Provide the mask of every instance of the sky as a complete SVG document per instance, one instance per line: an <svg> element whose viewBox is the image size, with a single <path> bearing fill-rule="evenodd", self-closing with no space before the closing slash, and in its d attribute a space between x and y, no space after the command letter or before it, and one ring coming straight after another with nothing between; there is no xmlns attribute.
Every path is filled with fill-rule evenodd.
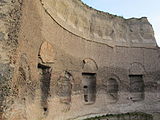
<svg viewBox="0 0 160 120"><path fill-rule="evenodd" d="M99 10L120 16L123 16L125 18L129 18L133 17L138 18L143 17L147 17L149 21L152 25L155 33L155 36L158 46L160 46L160 0L82 0L83 2L92 7L98 10Z"/></svg>

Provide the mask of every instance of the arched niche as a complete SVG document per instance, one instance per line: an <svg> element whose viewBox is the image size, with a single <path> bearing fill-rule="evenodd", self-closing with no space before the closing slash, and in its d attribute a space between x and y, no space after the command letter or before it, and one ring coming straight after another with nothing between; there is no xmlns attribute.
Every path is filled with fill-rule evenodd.
<svg viewBox="0 0 160 120"><path fill-rule="evenodd" d="M145 70L142 64L140 63L132 63L129 70L130 87L131 96L130 99L133 101L140 101L144 99L144 82L143 77L144 79Z"/></svg>
<svg viewBox="0 0 160 120"><path fill-rule="evenodd" d="M55 53L56 55L55 50L52 44L46 41L45 41L41 44L39 52L39 56L41 59L43 63L53 63L55 59Z"/></svg>
<svg viewBox="0 0 160 120"><path fill-rule="evenodd" d="M96 73L98 69L98 67L95 61L89 58L83 60L83 64L82 69L84 73Z"/></svg>
<svg viewBox="0 0 160 120"><path fill-rule="evenodd" d="M83 79L82 80L84 95L84 100L85 104L91 104L95 102L96 98L96 73L98 69L97 65L95 61L91 59L84 59L83 61L82 72L83 70L82 75Z"/></svg>
<svg viewBox="0 0 160 120"><path fill-rule="evenodd" d="M105 79L104 84L106 87L106 101L110 103L114 103L118 101L119 96L118 95L120 87L120 82L119 78L115 75L110 75Z"/></svg>
<svg viewBox="0 0 160 120"><path fill-rule="evenodd" d="M71 103L71 101L72 88L73 78L72 76L69 72L65 71L64 71L60 76L57 82L57 94L60 98L60 102L62 103L69 104Z"/></svg>
<svg viewBox="0 0 160 120"><path fill-rule="evenodd" d="M107 80L107 92L113 94L111 93L116 94L118 93L118 83L116 79L114 78L109 78L111 79Z"/></svg>

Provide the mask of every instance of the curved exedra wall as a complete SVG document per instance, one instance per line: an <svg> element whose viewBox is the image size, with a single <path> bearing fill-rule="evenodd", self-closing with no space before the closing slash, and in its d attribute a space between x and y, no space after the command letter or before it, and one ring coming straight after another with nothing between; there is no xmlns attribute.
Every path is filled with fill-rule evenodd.
<svg viewBox="0 0 160 120"><path fill-rule="evenodd" d="M129 19L123 19L125 18L98 11L93 9L88 7L88 6L83 4L80 0L49 0L41 0L43 6L47 13L59 24L67 30L71 32L88 40L97 42L107 44L110 46L126 46L147 47L155 47L156 43L153 30L151 25L148 21L146 17L141 18L137 19L133 18Z"/></svg>
<svg viewBox="0 0 160 120"><path fill-rule="evenodd" d="M147 120L160 120L160 56L160 50L157 46L154 36L153 28L145 17L137 19L135 18L127 19L99 11L89 7L78 0L7 0L9 1L0 0L0 21L0 94L0 119L5 120L83 120L87 118L104 115L109 115L108 120L133 120L138 111L140 119Z"/></svg>

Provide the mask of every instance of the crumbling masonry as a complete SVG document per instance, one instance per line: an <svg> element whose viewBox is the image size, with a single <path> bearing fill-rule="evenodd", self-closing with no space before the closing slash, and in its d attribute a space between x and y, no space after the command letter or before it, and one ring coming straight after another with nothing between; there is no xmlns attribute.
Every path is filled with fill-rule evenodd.
<svg viewBox="0 0 160 120"><path fill-rule="evenodd" d="M128 19L95 10L82 3L80 0L0 0L0 119L5 120L62 120L83 119L99 115L114 114L119 114L137 112L142 112L151 115L153 120L160 120L160 115L160 50L157 46L154 35L153 29L147 18L143 17L138 19L134 18Z"/></svg>

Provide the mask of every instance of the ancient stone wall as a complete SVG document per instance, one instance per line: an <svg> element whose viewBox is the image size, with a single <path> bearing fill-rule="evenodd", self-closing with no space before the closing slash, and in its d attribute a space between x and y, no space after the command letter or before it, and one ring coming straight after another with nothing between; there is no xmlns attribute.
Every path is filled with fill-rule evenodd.
<svg viewBox="0 0 160 120"><path fill-rule="evenodd" d="M24 0L22 10L21 8L22 15L20 23L20 28L18 32L18 36L13 40L17 40L15 47L11 47L16 51L15 59L8 63L14 67L13 71L9 70L12 74L8 73L7 69L2 69L7 75L11 75L11 79L5 78L8 80L12 80L10 84L15 96L12 103L6 111L2 111L7 120L56 120L79 119L97 115L112 114L118 114L138 111L150 114L157 120L160 111L159 102L160 96L159 92L160 88L159 75L160 68L159 59L160 53L155 41L153 30L146 18L136 19L130 19L126 20L121 17L115 16L97 11L87 7L79 1L71 0L64 1L60 0L40 0ZM0 53L7 55L10 49L7 48L6 50ZM8 100L13 97L10 94ZM4 31L6 36L9 34ZM19 19L18 15L15 19ZM5 95L4 91L1 95ZM3 85L6 83L2 81ZM85 17L87 14L89 17ZM6 44L2 46L7 46Z"/></svg>
<svg viewBox="0 0 160 120"><path fill-rule="evenodd" d="M8 108L9 107L10 107L13 102L12 96L13 98L12 80L15 66L16 62L16 51L18 44L18 35L20 26L21 10L22 1L14 0L1 0L0 3L0 96L0 119L2 119L2 113L5 113Z"/></svg>
<svg viewBox="0 0 160 120"><path fill-rule="evenodd" d="M133 18L129 19L125 19L121 17L107 13L106 13L90 8L82 3L81 1L77 0L78 1L72 0L68 1L58 0L60 1L54 0L42 0L42 4L47 13L48 14L59 24L66 29L71 32L90 41L98 42L110 45L111 46L116 46L114 45L123 46L131 46L148 47L152 47L156 46L156 44L152 27L148 21L146 17L145 17L138 19Z"/></svg>

